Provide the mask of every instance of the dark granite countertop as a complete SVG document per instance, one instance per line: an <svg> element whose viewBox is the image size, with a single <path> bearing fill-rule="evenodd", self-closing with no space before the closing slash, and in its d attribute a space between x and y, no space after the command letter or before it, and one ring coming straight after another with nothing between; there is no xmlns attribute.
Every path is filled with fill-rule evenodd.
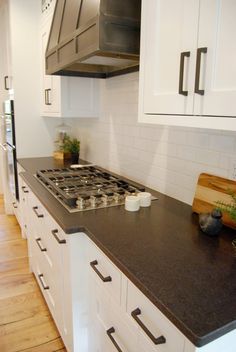
<svg viewBox="0 0 236 352"><path fill-rule="evenodd" d="M17 160L27 172L23 174L24 179L57 222L67 234L83 231L91 238L120 269L176 326L193 344L199 347L208 343L236 328L236 253L232 245L232 241L236 236L236 231L224 228L219 237L213 238L206 236L198 229L198 216L191 211L191 207L181 202L157 192L151 191L159 199L152 202L151 208L141 208L139 212L134 213L125 211L124 206L120 206L71 214L66 210L57 201L32 175L38 169L64 166L63 162L57 162L50 158L30 158Z"/></svg>

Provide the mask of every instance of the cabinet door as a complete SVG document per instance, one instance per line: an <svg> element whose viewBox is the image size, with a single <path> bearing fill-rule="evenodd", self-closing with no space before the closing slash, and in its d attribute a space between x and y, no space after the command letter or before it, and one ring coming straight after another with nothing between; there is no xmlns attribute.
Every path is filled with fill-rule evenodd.
<svg viewBox="0 0 236 352"><path fill-rule="evenodd" d="M193 91L195 60L197 40L198 20L198 13L199 1L195 0L151 0L147 1L143 1L142 17L142 46L141 71L144 75L144 103L143 112L147 114L192 114L193 110ZM181 56L182 58L182 67L181 64Z"/></svg>
<svg viewBox="0 0 236 352"><path fill-rule="evenodd" d="M207 48L207 52L202 54L200 78L199 87L205 90L203 95L196 94L195 101L195 114L201 115L226 116L236 116L236 109L235 105L236 97L236 43L235 39L236 27L235 15L236 11L236 0L200 0L200 7L199 35L198 44L198 48Z"/></svg>
<svg viewBox="0 0 236 352"><path fill-rule="evenodd" d="M47 20L42 29L41 35L42 57L42 92L41 107L42 115L48 115L55 114L56 117L60 112L60 78L51 76L45 74L45 54L47 43L51 22L51 15L47 19Z"/></svg>
<svg viewBox="0 0 236 352"><path fill-rule="evenodd" d="M9 17L9 12L8 5L7 1L1 1L0 6L0 41L1 45L0 62L1 80L0 89L1 87L0 93L0 97L2 101L6 100L10 98L10 94L12 94L12 84L11 61L10 32Z"/></svg>

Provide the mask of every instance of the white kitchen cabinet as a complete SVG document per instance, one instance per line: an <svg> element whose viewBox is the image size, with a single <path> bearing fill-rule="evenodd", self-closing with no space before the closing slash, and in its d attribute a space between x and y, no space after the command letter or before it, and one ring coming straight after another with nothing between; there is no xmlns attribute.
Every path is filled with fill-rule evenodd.
<svg viewBox="0 0 236 352"><path fill-rule="evenodd" d="M141 351L160 352L179 352L184 351L185 337L142 293L128 280L127 301L127 314L132 319L132 323L136 325L139 329L139 344Z"/></svg>
<svg viewBox="0 0 236 352"><path fill-rule="evenodd" d="M234 38L236 27L233 15L236 10L236 4L234 0L166 0L150 0L142 2L142 26L141 49L140 84L139 109L139 118L140 122L230 130L236 130L236 110L234 102L236 98L236 88L235 84L236 74L235 60L236 56L236 44Z"/></svg>
<svg viewBox="0 0 236 352"><path fill-rule="evenodd" d="M118 268L112 264L108 258L90 241L89 242L88 257L87 264L89 268L89 292L91 292L89 306L89 325L90 327L88 343L89 343L88 352L115 352L119 351L136 352L138 351L137 339L138 341L137 328L134 326L130 325L129 321L126 316L121 301L121 292L122 288L121 283L122 282L121 278L122 274Z"/></svg>
<svg viewBox="0 0 236 352"><path fill-rule="evenodd" d="M28 205L27 234L31 269L34 273L46 301L65 344L68 352L138 352L235 352L235 343L236 330L232 331L216 340L200 348L193 345L163 314L116 266L88 237L85 233L79 232L70 235L66 235L35 195L27 188Z"/></svg>
<svg viewBox="0 0 236 352"><path fill-rule="evenodd" d="M30 264L31 269L34 273L40 288L64 342L67 346L71 346L71 334L66 332L70 330L67 325L68 314L71 313L70 306L70 300L65 300L65 291L64 278L67 274L64 270L64 261L65 253L67 250L65 235L58 225L54 221L36 197L31 192L30 194L28 204L29 221L27 234ZM68 324L71 324L71 316ZM67 351L71 351L69 347ZM70 293L69 287L67 288Z"/></svg>
<svg viewBox="0 0 236 352"><path fill-rule="evenodd" d="M28 221L29 223L28 214L28 209L29 195L30 191L29 188L23 180L21 176L19 174L18 177L19 197L19 204L21 217L20 220L20 224L22 232L22 236L23 238L27 238L28 236Z"/></svg>
<svg viewBox="0 0 236 352"><path fill-rule="evenodd" d="M0 1L0 38L1 48L0 57L1 77L0 81L1 101L9 99L13 93L12 88L12 79L11 56L11 49L10 26L9 4L7 0Z"/></svg>
<svg viewBox="0 0 236 352"><path fill-rule="evenodd" d="M195 114L206 115L232 116L236 117L236 109L235 105L236 97L236 44L235 40L236 26L235 18L236 8L236 4L235 0L200 0L200 12L198 38L198 48L207 48L207 53L202 55L203 59L201 70L202 70L202 79L199 84L205 91L205 96L196 95L194 108Z"/></svg>
<svg viewBox="0 0 236 352"><path fill-rule="evenodd" d="M45 74L45 54L52 18L55 3L52 1L50 9L42 15L41 42L41 51L42 55L41 62L42 79L41 88L41 116L58 117L77 117L92 118L99 117L100 108L99 95L100 80L91 78L71 77L48 75Z"/></svg>

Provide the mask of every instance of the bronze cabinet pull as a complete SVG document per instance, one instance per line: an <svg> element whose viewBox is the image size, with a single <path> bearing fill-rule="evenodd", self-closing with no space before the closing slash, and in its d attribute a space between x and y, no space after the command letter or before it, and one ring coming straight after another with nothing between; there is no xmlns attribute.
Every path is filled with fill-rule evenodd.
<svg viewBox="0 0 236 352"><path fill-rule="evenodd" d="M48 250L44 247L42 247L41 242L41 238L37 238L36 241L37 244L41 251L44 252Z"/></svg>
<svg viewBox="0 0 236 352"><path fill-rule="evenodd" d="M38 277L41 284L44 290L48 290L49 288L49 286L45 284L43 276L45 276L43 274L39 274Z"/></svg>
<svg viewBox="0 0 236 352"><path fill-rule="evenodd" d="M133 318L138 324L146 334L152 341L155 345L163 344L166 343L166 340L164 336L160 336L156 338L144 324L139 318L138 316L141 315L141 310L138 308L135 309L135 310L131 312L131 315Z"/></svg>
<svg viewBox="0 0 236 352"><path fill-rule="evenodd" d="M106 332L108 336L112 342L113 344L116 348L118 352L123 352L116 341L112 335L112 334L116 332L115 331L114 327L111 327L111 328L106 331Z"/></svg>
<svg viewBox="0 0 236 352"><path fill-rule="evenodd" d="M7 85L7 81L9 77L10 76L4 76L4 86L5 90L9 90L10 89Z"/></svg>
<svg viewBox="0 0 236 352"><path fill-rule="evenodd" d="M38 206L35 206L32 208L34 212L38 218L42 218L45 216L43 214L39 214L37 210L38 210Z"/></svg>
<svg viewBox="0 0 236 352"><path fill-rule="evenodd" d="M47 89L44 89L44 101L45 105L49 105L46 103L48 102Z"/></svg>
<svg viewBox="0 0 236 352"><path fill-rule="evenodd" d="M182 95L186 96L188 95L188 91L183 90L184 76L184 72L185 58L188 57L186 58L190 57L190 51L186 51L188 52L182 52L180 56L180 63L179 80L179 94Z"/></svg>
<svg viewBox="0 0 236 352"><path fill-rule="evenodd" d="M29 190L26 189L26 186L22 186L22 189L23 193L29 193Z"/></svg>
<svg viewBox="0 0 236 352"><path fill-rule="evenodd" d="M104 277L99 271L96 266L98 265L98 261L97 260L93 260L95 261L90 262L90 265L92 268L100 278L103 282L111 282L112 280L111 276Z"/></svg>
<svg viewBox="0 0 236 352"><path fill-rule="evenodd" d="M64 239L60 239L58 236L58 230L56 229L51 231L52 234L59 244L65 244L66 242L66 240Z"/></svg>
<svg viewBox="0 0 236 352"><path fill-rule="evenodd" d="M201 47L203 48L198 48L197 51L196 67L195 78L195 93L199 94L200 95L204 95L205 92L204 89L200 89L199 84L200 86L200 82L201 64L201 60L202 54L206 54L207 52L207 47Z"/></svg>
<svg viewBox="0 0 236 352"><path fill-rule="evenodd" d="M52 105L52 103L50 103L49 94L50 91L51 93L51 89L49 87L48 89L44 89L44 99L45 105Z"/></svg>

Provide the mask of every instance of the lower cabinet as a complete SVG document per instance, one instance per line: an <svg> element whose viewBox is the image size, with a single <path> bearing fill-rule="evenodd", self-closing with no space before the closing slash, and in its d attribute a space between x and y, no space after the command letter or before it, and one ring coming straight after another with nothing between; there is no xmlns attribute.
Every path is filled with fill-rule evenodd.
<svg viewBox="0 0 236 352"><path fill-rule="evenodd" d="M87 264L90 268L89 273L89 291L93 293L90 296L90 325L92 328L90 341L92 341L89 352L97 351L110 352L116 351L123 352L183 352L185 339L184 337L164 315L131 283L107 257L90 241ZM92 337L97 336L95 340Z"/></svg>
<svg viewBox="0 0 236 352"><path fill-rule="evenodd" d="M71 311L70 302L64 300L64 291L68 289L64 285L64 278L67 274L64 270L63 262L65 254L67 250L67 245L64 232L60 228L54 221L46 210L31 191L28 197L28 213L27 234L30 264L31 269L34 274L56 324L65 344L69 351L72 351L71 334L66 332L70 330L67 325L68 320L71 321L71 313L68 319L64 319Z"/></svg>
<svg viewBox="0 0 236 352"><path fill-rule="evenodd" d="M234 344L236 334L235 330L200 348L195 347L150 301L115 265L95 244L84 232L66 235L55 220L51 216L27 185L22 183L22 195L25 199L23 207L22 224L28 243L30 266L60 333L68 352L221 352L235 352Z"/></svg>

